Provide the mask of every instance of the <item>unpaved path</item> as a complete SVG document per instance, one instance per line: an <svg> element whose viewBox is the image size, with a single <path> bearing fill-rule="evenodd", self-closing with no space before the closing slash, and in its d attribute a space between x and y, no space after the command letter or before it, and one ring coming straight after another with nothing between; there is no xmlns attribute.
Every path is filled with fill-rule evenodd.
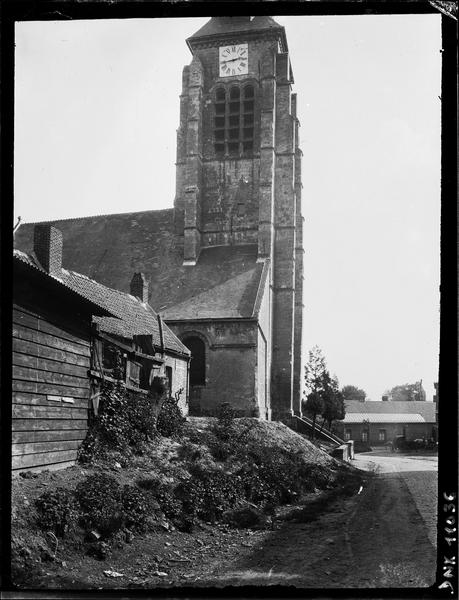
<svg viewBox="0 0 459 600"><path fill-rule="evenodd" d="M411 455L406 455L381 451L375 451L368 453L357 454L354 465L363 469L373 470L380 474L397 474L403 479L411 494L412 499L420 513L424 522L428 538L432 545L436 547L437 528L438 462L438 456L417 454Z"/></svg>
<svg viewBox="0 0 459 600"><path fill-rule="evenodd" d="M435 542L436 524L436 457L385 455L358 455L354 465L372 469L376 474L362 492L337 504L313 523L286 523L255 548L251 556L236 561L225 574L214 572L214 577L233 584L255 581L259 584L289 584L304 587L429 587L434 583L436 564Z"/></svg>

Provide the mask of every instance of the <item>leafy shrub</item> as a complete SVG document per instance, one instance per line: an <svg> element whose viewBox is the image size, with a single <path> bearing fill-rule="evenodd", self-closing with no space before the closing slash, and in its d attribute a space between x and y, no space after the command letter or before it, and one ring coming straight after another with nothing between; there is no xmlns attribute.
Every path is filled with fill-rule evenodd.
<svg viewBox="0 0 459 600"><path fill-rule="evenodd" d="M217 438L222 441L227 442L234 437L235 430L234 425L235 412L233 408L229 403L225 402L220 405L217 410L217 421L213 428L213 431Z"/></svg>
<svg viewBox="0 0 459 600"><path fill-rule="evenodd" d="M224 427L229 428L234 425L235 411L231 404L227 402L220 404L217 410L217 418L220 425Z"/></svg>
<svg viewBox="0 0 459 600"><path fill-rule="evenodd" d="M202 446L194 443L188 440L185 440L178 449L178 458L183 461L188 462L194 462L202 458L204 453Z"/></svg>
<svg viewBox="0 0 459 600"><path fill-rule="evenodd" d="M147 519L152 510L152 503L149 495L142 490L130 485L125 485L122 492L122 503L125 516L125 520L126 526L135 531L145 531Z"/></svg>
<svg viewBox="0 0 459 600"><path fill-rule="evenodd" d="M125 390L122 386L117 384L105 383L102 387L101 399L99 409L99 413L95 423L97 432L101 441L105 446L115 449L122 449L127 445L128 431L128 423L126 417L126 399Z"/></svg>
<svg viewBox="0 0 459 600"><path fill-rule="evenodd" d="M237 454L239 448L236 441L227 437L225 432L222 436L220 432L216 432L216 434L208 440L208 446L211 453L214 459L219 462L223 462L229 459L233 455Z"/></svg>
<svg viewBox="0 0 459 600"><path fill-rule="evenodd" d="M242 485L244 498L253 503L264 506L270 504L279 504L279 495L275 487L265 480L262 475L258 471L258 466L254 465L252 466L247 466L238 473Z"/></svg>
<svg viewBox="0 0 459 600"><path fill-rule="evenodd" d="M200 483L202 487L202 497L198 515L202 518L208 521L214 521L220 518L224 511L234 506L243 496L240 477L234 475L228 474L222 471L214 471L212 472L203 472L200 479Z"/></svg>
<svg viewBox="0 0 459 600"><path fill-rule="evenodd" d="M127 435L129 445L139 447L145 442L153 438L157 435L156 426L161 401L160 397L150 394L147 395L130 391L126 393L126 407Z"/></svg>
<svg viewBox="0 0 459 600"><path fill-rule="evenodd" d="M166 517L173 520L179 516L183 510L180 498L175 494L173 489L163 484L159 478L153 476L139 479L136 481L136 485L142 489L144 494L149 494L150 510L152 509L153 505L152 499L156 500L157 504Z"/></svg>
<svg viewBox="0 0 459 600"><path fill-rule="evenodd" d="M73 493L66 489L62 488L58 488L54 490L48 490L38 497L35 502L39 517L39 524L42 529L51 531L60 536L64 536L67 531L73 527L77 518L77 507Z"/></svg>
<svg viewBox="0 0 459 600"><path fill-rule="evenodd" d="M178 404L178 398L169 397L162 405L157 421L157 429L160 434L165 437L173 437L182 435L185 420Z"/></svg>
<svg viewBox="0 0 459 600"><path fill-rule="evenodd" d="M310 466L305 463L302 457L279 448L268 448L254 444L244 444L239 447L239 459L244 466L239 473L241 477L247 499L257 504L275 504L293 502L297 500L302 492L310 488L311 473Z"/></svg>
<svg viewBox="0 0 459 600"><path fill-rule="evenodd" d="M325 489L334 483L336 476L334 472L320 465L310 464L306 465L304 469L305 473L304 477L306 481L306 489L310 490L310 489L314 488Z"/></svg>
<svg viewBox="0 0 459 600"><path fill-rule="evenodd" d="M196 517L200 511L203 500L204 487L201 481L197 479L191 479L182 482L177 485L174 491L174 495L181 503L183 512L188 515Z"/></svg>
<svg viewBox="0 0 459 600"><path fill-rule="evenodd" d="M156 424L162 401L162 397L153 392L148 395L127 390L119 383L106 382L101 387L101 397L98 414L93 420L78 454L78 459L84 463L89 463L96 457L105 458L108 452L114 450L127 454L132 451L139 453L144 452L145 443L157 435Z"/></svg>
<svg viewBox="0 0 459 600"><path fill-rule="evenodd" d="M80 463L87 464L91 462L95 456L102 456L101 440L97 425L94 425L89 428L85 438L82 443L78 451L77 455L77 459Z"/></svg>
<svg viewBox="0 0 459 600"><path fill-rule="evenodd" d="M177 498L172 490L168 487L164 485L160 485L157 489L155 493L155 497L159 504L162 510L167 518L172 520L176 518L181 514L182 510L182 502Z"/></svg>
<svg viewBox="0 0 459 600"><path fill-rule="evenodd" d="M81 508L82 514L82 523L87 529L94 528L107 537L114 534L124 526L125 517L122 500L122 490L116 479L112 476L104 473L98 473L89 476L78 484L75 492Z"/></svg>

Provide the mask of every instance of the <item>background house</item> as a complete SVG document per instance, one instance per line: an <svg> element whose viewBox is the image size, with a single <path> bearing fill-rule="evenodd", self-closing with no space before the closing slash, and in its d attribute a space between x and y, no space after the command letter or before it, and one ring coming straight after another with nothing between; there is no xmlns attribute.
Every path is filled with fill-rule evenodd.
<svg viewBox="0 0 459 600"><path fill-rule="evenodd" d="M434 402L418 401L367 401L363 402L353 401L346 401L346 414L344 420L336 422L335 428L338 434L346 440L352 439L365 442L372 446L384 445L387 441L391 441L398 435L405 435L408 440L423 438L429 439L435 436L435 406Z"/></svg>
<svg viewBox="0 0 459 600"><path fill-rule="evenodd" d="M13 470L29 468L57 468L67 466L75 460L78 448L86 434L89 416L97 411L101 381L121 379L124 386L146 394L154 376L167 377L170 394L178 396L181 408L186 414L188 403L188 376L190 352L161 320L144 299L149 287L141 273L134 274L131 287L132 295L109 288L80 274L62 268L62 236L59 230L45 223L34 228L34 250L30 255L14 250L13 383ZM121 361L121 372L114 373L117 354Z"/></svg>

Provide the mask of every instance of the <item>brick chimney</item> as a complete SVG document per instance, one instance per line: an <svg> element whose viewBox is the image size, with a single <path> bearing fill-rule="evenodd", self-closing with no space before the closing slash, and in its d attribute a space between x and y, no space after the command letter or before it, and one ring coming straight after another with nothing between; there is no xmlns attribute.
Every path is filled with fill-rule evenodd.
<svg viewBox="0 0 459 600"><path fill-rule="evenodd" d="M34 226L34 249L35 255L43 268L50 274L58 277L61 275L62 263L62 258L63 240L61 231L49 224L39 224Z"/></svg>
<svg viewBox="0 0 459 600"><path fill-rule="evenodd" d="M131 295L136 297L140 299L144 303L148 303L148 295L149 285L145 278L144 273L134 273L130 285L130 291Z"/></svg>

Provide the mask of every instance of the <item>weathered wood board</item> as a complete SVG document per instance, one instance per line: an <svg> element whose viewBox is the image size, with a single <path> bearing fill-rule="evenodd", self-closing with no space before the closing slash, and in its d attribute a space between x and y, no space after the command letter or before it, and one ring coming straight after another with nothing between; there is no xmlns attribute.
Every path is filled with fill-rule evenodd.
<svg viewBox="0 0 459 600"><path fill-rule="evenodd" d="M39 314L27 308L16 306L13 313L13 361L12 422L12 472L23 469L54 468L71 464L75 461L78 449L87 432L90 384L88 373L90 366L90 345L88 324L66 313L50 315Z"/></svg>

